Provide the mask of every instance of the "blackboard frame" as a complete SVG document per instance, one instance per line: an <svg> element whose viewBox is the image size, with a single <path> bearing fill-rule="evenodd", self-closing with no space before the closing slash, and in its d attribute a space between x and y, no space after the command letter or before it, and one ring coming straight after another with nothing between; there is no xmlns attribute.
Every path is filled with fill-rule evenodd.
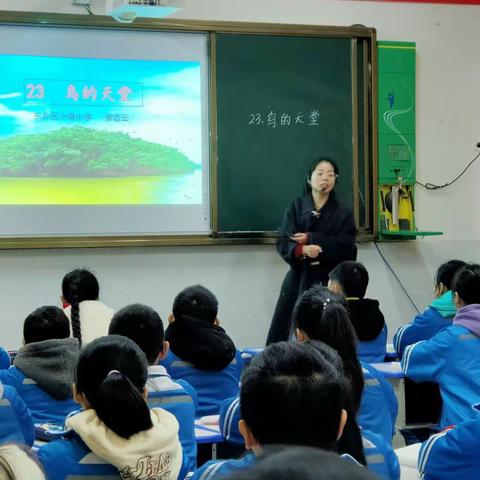
<svg viewBox="0 0 480 480"><path fill-rule="evenodd" d="M352 42L352 68L357 68L356 58L359 40L365 59L359 77L363 79L360 83L363 93L363 105L358 105L358 82L353 82L352 97L354 114L352 120L355 133L352 140L354 147L353 169L358 168L358 139L362 138L363 157L365 158L364 195L365 211L364 218L360 219L358 208L354 208L358 228L357 241L373 240L376 233L375 219L377 215L374 188L377 182L377 124L376 120L377 100L377 75L376 30L362 25L355 25L350 27L236 22L219 22L167 19L139 19L131 24L120 24L110 17L31 12L0 11L0 25L47 26L78 28L92 28L192 32L201 32L208 33L210 38L210 198L212 233L207 235L149 236L28 237L5 237L0 239L0 249L41 248L116 247L179 245L272 244L275 240L275 232L218 232L217 172L217 133L215 39L217 33L230 33L250 35L275 35L350 38ZM358 178L354 187L359 190Z"/></svg>

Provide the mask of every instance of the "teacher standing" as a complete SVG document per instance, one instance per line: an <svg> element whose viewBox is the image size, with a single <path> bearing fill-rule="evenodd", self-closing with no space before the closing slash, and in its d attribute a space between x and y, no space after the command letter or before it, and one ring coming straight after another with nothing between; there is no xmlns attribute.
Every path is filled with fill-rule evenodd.
<svg viewBox="0 0 480 480"><path fill-rule="evenodd" d="M336 265L345 260L355 260L357 251L355 244L356 227L352 213L348 208L337 201L334 190L339 168L331 159L321 158L311 163L306 179L306 195L291 202L285 213L276 246L279 254L291 267L283 282L267 338L267 344L289 339L291 334L293 308L298 297L314 284L320 283L325 285L328 281L328 274Z"/></svg>

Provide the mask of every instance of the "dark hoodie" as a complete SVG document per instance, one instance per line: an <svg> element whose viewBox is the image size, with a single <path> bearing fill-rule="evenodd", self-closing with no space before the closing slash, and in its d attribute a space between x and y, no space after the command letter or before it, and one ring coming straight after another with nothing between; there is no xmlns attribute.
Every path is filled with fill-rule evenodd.
<svg viewBox="0 0 480 480"><path fill-rule="evenodd" d="M371 341L377 338L384 326L385 322L384 317L379 308L379 301L372 299L364 298L362 299L348 299L349 312L351 321L359 341Z"/></svg>
<svg viewBox="0 0 480 480"><path fill-rule="evenodd" d="M227 367L235 357L236 351L234 343L221 327L217 326L206 321L185 315L177 319L169 325L165 333L165 339L170 343L170 347L173 353L183 360L191 363L195 367L201 370L214 371L220 371Z"/></svg>
<svg viewBox="0 0 480 480"><path fill-rule="evenodd" d="M63 400L70 399L72 395L71 387L74 382L74 371L79 355L79 346L77 338L66 338L64 339L53 339L27 344L20 349L14 361L14 365L24 373L29 378L35 381L38 386L54 398L58 400Z"/></svg>

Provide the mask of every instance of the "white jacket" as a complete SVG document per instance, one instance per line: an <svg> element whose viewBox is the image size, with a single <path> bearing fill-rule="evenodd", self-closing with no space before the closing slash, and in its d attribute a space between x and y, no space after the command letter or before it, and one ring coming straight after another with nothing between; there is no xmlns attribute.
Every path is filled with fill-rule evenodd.
<svg viewBox="0 0 480 480"><path fill-rule="evenodd" d="M117 468L122 478L133 478L137 479L160 478L167 480L176 480L182 465L182 448L178 439L178 423L174 416L165 410L155 408L150 411L153 427L148 430L137 433L126 439L117 435L102 422L93 409L87 410L66 419L66 425L71 428L81 437L83 441L97 456L102 458Z"/></svg>
<svg viewBox="0 0 480 480"><path fill-rule="evenodd" d="M80 320L82 340L82 346L84 346L93 340L102 336L108 335L108 331L111 320L114 314L114 310L108 307L99 301L86 300L79 303ZM70 320L71 318L71 306L69 306L63 310Z"/></svg>

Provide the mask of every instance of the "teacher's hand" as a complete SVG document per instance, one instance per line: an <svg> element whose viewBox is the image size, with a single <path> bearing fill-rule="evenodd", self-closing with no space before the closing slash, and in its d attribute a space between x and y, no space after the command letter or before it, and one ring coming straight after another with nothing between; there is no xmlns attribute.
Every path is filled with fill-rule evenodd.
<svg viewBox="0 0 480 480"><path fill-rule="evenodd" d="M308 239L307 234L305 233L295 233L294 235L290 236L290 239L301 245L305 245L307 243Z"/></svg>
<svg viewBox="0 0 480 480"><path fill-rule="evenodd" d="M302 255L314 259L312 258L317 258L320 253L322 252L322 248L320 246L316 245L304 245L302 248Z"/></svg>

